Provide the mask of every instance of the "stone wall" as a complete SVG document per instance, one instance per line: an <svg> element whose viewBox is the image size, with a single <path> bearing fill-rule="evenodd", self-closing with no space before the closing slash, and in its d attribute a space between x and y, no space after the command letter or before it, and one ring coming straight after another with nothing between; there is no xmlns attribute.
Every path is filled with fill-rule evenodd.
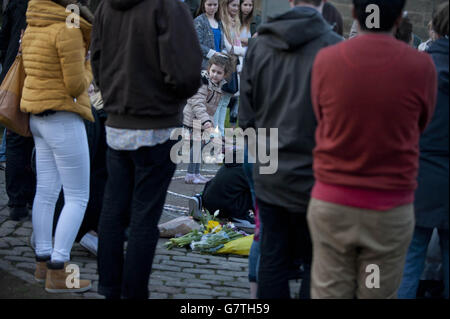
<svg viewBox="0 0 450 319"><path fill-rule="evenodd" d="M414 33L416 34L424 40L428 39L428 31L427 27L428 23L431 19L432 12L439 4L447 0L407 0L406 10L414 26ZM343 16L344 20L344 35L347 36L350 30L351 25L353 21L351 12L352 8L352 0L328 0L336 6ZM269 15L288 9L288 0L263 0L263 16Z"/></svg>
<svg viewBox="0 0 450 319"><path fill-rule="evenodd" d="M408 15L412 22L414 27L413 28L414 33L416 34L424 40L428 39L428 30L427 26L430 20L433 10L441 3L446 1L444 0L409 0L404 10L408 11ZM345 35L347 36L349 32L351 25L353 21L351 13L352 7L352 0L330 0L329 2L333 3L341 13L344 18L344 25ZM274 0L277 1L281 0Z"/></svg>

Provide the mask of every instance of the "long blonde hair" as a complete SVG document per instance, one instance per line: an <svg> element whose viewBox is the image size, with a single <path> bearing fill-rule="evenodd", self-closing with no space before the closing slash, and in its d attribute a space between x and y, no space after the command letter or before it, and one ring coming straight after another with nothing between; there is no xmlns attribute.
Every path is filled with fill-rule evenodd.
<svg viewBox="0 0 450 319"><path fill-rule="evenodd" d="M235 0L220 0L219 5L220 18L223 25L224 26L223 31L229 43L233 45L235 44L235 39L239 39L240 31L240 24L239 13L232 19L230 15L228 9L228 5ZM235 37L231 36L234 32Z"/></svg>

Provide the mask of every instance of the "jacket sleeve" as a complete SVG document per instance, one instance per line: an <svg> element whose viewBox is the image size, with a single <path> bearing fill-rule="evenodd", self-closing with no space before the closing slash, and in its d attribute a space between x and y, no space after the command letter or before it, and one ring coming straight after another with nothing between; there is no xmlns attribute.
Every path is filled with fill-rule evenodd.
<svg viewBox="0 0 450 319"><path fill-rule="evenodd" d="M240 89L240 93L239 120L239 126L244 130L250 127L255 129L255 107L253 97L254 84L251 72L254 68L255 59L253 53L255 46L255 41L249 48L243 68L241 75Z"/></svg>
<svg viewBox="0 0 450 319"><path fill-rule="evenodd" d="M199 41L203 57L203 58L208 59L209 59L217 52L204 44L206 40L205 39L206 35L207 37L208 30L205 30L205 24L198 18L194 20L194 24L195 28Z"/></svg>
<svg viewBox="0 0 450 319"><path fill-rule="evenodd" d="M3 17L2 26L0 30L0 64L3 65L6 56L9 40L10 29L10 24L11 22L9 21L8 14L4 14Z"/></svg>
<svg viewBox="0 0 450 319"><path fill-rule="evenodd" d="M436 105L438 89L438 77L435 65L431 57L427 55L428 61L428 67L424 69L424 79L425 79L423 87L423 94L424 104L422 112L419 121L419 128L422 134L423 133L431 121L434 114Z"/></svg>
<svg viewBox="0 0 450 319"><path fill-rule="evenodd" d="M101 8L100 10L96 10L95 18L92 30L92 34L91 47L90 49L91 53L91 64L95 85L100 88L100 81L99 72L101 52L100 50L101 44L100 39L101 41L101 29L102 23L100 15ZM102 3L98 6L101 7Z"/></svg>
<svg viewBox="0 0 450 319"><path fill-rule="evenodd" d="M69 95L75 98L86 92L92 80L92 74L90 62L85 60L86 51L82 34L80 30L75 28L68 28L64 25L57 35L56 42L56 46L61 66L65 87Z"/></svg>
<svg viewBox="0 0 450 319"><path fill-rule="evenodd" d="M311 75L311 98L313 109L317 122L320 122L322 119L322 112L320 106L321 81L321 72L323 68L321 65L322 56L320 51L315 59L312 70Z"/></svg>
<svg viewBox="0 0 450 319"><path fill-rule="evenodd" d="M233 53L233 54L238 56L243 57L246 55L247 50L248 49L241 46L232 46L231 44L228 40L224 34L223 37L225 38L224 41L226 52L230 54Z"/></svg>
<svg viewBox="0 0 450 319"><path fill-rule="evenodd" d="M161 10L157 16L158 42L159 49L160 69L162 73L165 85L174 96L180 99L186 99L195 94L200 86L200 81L202 58L202 54L196 32L193 25L192 18L184 5L178 1L170 1L160 0Z"/></svg>
<svg viewBox="0 0 450 319"><path fill-rule="evenodd" d="M211 120L207 112L206 103L208 91L208 87L207 85L203 85L193 97L188 100L188 104L189 104L196 119L200 120L202 125L206 123L206 122Z"/></svg>

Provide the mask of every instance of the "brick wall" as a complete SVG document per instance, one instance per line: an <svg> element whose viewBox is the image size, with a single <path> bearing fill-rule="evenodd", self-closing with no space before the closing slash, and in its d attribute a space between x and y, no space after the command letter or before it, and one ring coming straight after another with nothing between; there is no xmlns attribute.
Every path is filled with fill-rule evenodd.
<svg viewBox="0 0 450 319"><path fill-rule="evenodd" d="M411 20L414 26L414 33L416 34L424 40L428 39L428 33L427 26L431 18L432 13L435 7L446 0L407 0L407 5L405 9L408 13ZM352 0L328 0L336 6L343 16L344 20L344 35L347 37L353 20L351 16ZM288 9L288 0L259 0L263 2L263 8L265 9L264 16L269 15L273 12Z"/></svg>
<svg viewBox="0 0 450 319"><path fill-rule="evenodd" d="M416 34L424 40L428 39L428 31L427 27L428 23L431 19L432 11L441 3L446 1L444 0L408 0L405 10L408 11L408 15L412 22L414 27L413 29L415 34ZM334 4L344 17L344 25L345 35L347 36L353 21L351 17L352 0L330 0L330 2Z"/></svg>

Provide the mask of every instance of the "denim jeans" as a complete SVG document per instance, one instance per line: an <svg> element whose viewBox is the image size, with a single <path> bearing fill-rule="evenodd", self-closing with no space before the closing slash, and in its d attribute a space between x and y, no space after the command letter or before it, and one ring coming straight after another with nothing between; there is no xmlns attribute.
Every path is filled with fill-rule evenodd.
<svg viewBox="0 0 450 319"><path fill-rule="evenodd" d="M3 138L2 136L2 141L0 149L0 162L5 162L6 160L6 127L4 130Z"/></svg>
<svg viewBox="0 0 450 319"><path fill-rule="evenodd" d="M310 299L310 267L312 260L312 245L306 218L306 212L292 213L281 207L266 203L257 198L259 209L259 216L264 227L260 241L260 260L258 278L258 290L257 294L259 299L290 299L290 293L289 283L293 261L298 258L302 260L305 271L300 290L300 299Z"/></svg>
<svg viewBox="0 0 450 319"><path fill-rule="evenodd" d="M155 251L159 236L158 223L162 213L167 191L176 167L170 158L170 149L177 142L170 140L165 143L150 147L142 147L135 151L119 151L109 148L107 152L107 162L108 176L99 226L98 268L99 274L99 283L98 292L108 298L119 298L148 299L148 285ZM126 255L124 255L124 238L125 228L129 223L129 235Z"/></svg>
<svg viewBox="0 0 450 319"><path fill-rule="evenodd" d="M261 257L260 246L260 240L256 241L257 240L254 240L251 246L248 260L249 262L249 272L248 279L249 277L249 282L258 282L258 275ZM259 228L259 233L261 237L263 226L261 222L260 221Z"/></svg>
<svg viewBox="0 0 450 319"><path fill-rule="evenodd" d="M214 124L219 127L218 128L222 136L225 136L225 123L227 111L227 107L232 96L228 94L224 94L221 99L215 113L214 118Z"/></svg>
<svg viewBox="0 0 450 319"><path fill-rule="evenodd" d="M409 247L406 259L402 281L398 293L398 298L403 299L415 299L421 276L424 270L427 253L427 249L433 233L433 228L415 227L413 238ZM444 275L444 284L445 286L444 297L448 299L449 297L449 230L438 230L440 244L442 257L442 267Z"/></svg>

